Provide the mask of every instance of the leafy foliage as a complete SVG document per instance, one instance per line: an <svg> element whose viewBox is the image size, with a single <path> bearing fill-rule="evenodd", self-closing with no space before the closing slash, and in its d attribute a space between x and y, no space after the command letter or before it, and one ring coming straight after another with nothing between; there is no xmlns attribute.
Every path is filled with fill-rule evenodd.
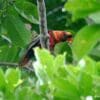
<svg viewBox="0 0 100 100"><path fill-rule="evenodd" d="M67 2L65 6L71 13L72 11L73 17L73 19L77 19L80 18L85 17L92 13L99 12L100 10L100 5L99 7L100 3L100 2L96 0L87 0L89 1L85 0L84 1L78 0L72 0L74 1L70 0L68 2L68 4Z"/></svg>
<svg viewBox="0 0 100 100"><path fill-rule="evenodd" d="M46 99L46 100L50 99L57 100L55 99L68 100L72 100L73 98L76 100L83 100L83 98L85 99L89 96L90 96L95 100L98 98L99 100L100 98L100 84L99 86L100 80L100 62L96 62L91 59L87 57L86 57L79 62L76 66L72 65L67 65L64 63L65 59L65 55L59 55L56 57L52 56L47 50L41 50L38 48L36 48L35 51L36 59L37 59L35 63L34 64L34 69L36 77L35 82L33 76L30 76L31 82L29 79L29 75L26 79L22 77L23 75L19 69L10 69L6 70L5 75L4 72L1 68L0 71L0 90L1 96L0 98L4 99L13 100L11 99L16 100L20 99L25 100L30 99L28 100L33 100L34 97L37 100ZM48 58L48 59L46 58L47 56Z"/></svg>
<svg viewBox="0 0 100 100"><path fill-rule="evenodd" d="M98 41L100 40L100 25L90 25L88 26L87 26L80 30L77 34L74 40L73 45L73 52L75 52L75 53L79 59L89 52L97 42ZM82 52L79 52L80 51Z"/></svg>
<svg viewBox="0 0 100 100"><path fill-rule="evenodd" d="M48 100L74 100L87 100L88 97L90 97L94 100L100 100L100 15L100 0L46 0L47 15L48 27L49 30L64 30L71 31L73 36L73 43L71 44L64 42L56 45L54 49L54 56L46 50L42 50L38 48L35 49L35 54L36 60L33 64L34 68L34 73L29 73L24 70L18 69L19 68L13 69L9 68L4 70L0 68L0 99L3 100L34 100L32 99L39 100L43 99ZM22 51L22 55L25 50L24 50L34 37L32 39L32 35L39 34L39 24L36 0L0 0L0 62L4 61L11 62L18 62Z"/></svg>
<svg viewBox="0 0 100 100"><path fill-rule="evenodd" d="M21 0L20 1L18 0L15 1L11 0L1 0L0 3L1 6L0 11L0 49L2 52L6 51L6 52L5 56L8 58L2 59L5 58L1 56L1 61L8 61L8 60L5 59L9 59L9 61L15 61L16 62L17 62L19 58L20 60L19 54L20 56L20 52L22 48L26 48L26 47L31 41L32 37L32 33L29 29L28 31L27 27L24 25L29 22L28 21L35 24L38 24L38 18L37 9L36 5L32 3L29 1L23 0L25 1ZM12 57L9 57L10 54L11 56L11 52L16 53L17 54L13 54ZM4 49L6 50L3 49L4 51L2 51L2 48L6 48ZM16 48L17 49L12 49L12 48ZM9 49L7 52L7 48ZM11 48L11 49L8 48L12 47ZM24 8L23 6L24 4ZM3 55L3 53L1 54Z"/></svg>
<svg viewBox="0 0 100 100"><path fill-rule="evenodd" d="M13 47L11 48L16 48L16 50L14 49L11 50L11 52L14 52L19 56L13 55L13 60L8 57L9 61L14 61L16 62L19 61L15 59L20 59L20 51L22 51L23 47L25 50L27 46L31 41L34 38L35 32L38 34L39 34L39 29L38 25L39 23L38 18L38 14L37 10L36 1L28 0L7 0L7 3L5 0L1 0L0 3L0 49L2 52L2 46L6 46L4 52L9 45ZM71 20L71 15L67 12L63 12L62 9L65 2L66 1L58 0L46 0L47 13L48 29L51 30L69 30L73 29L73 31L78 31L78 29L79 29L86 24L83 20L78 21L73 23ZM9 55L12 55L7 51L5 52ZM81 22L83 23L80 25L77 24ZM1 61L4 61L4 59L1 59ZM5 61L7 61L6 58ZM75 26L76 28L73 27ZM1 58L3 58L2 56ZM33 38L32 37L33 35Z"/></svg>
<svg viewBox="0 0 100 100"><path fill-rule="evenodd" d="M99 4L100 6L100 2L96 0L87 0L89 1L85 0L84 1L78 0L68 0L68 2L66 2L65 7L65 9L71 12L72 14L72 19L74 20L82 18L84 18L88 17L87 19L90 25L88 25L84 27L80 30L79 31L75 37L74 39L73 46L73 51L75 55L76 58L74 59L80 59L85 55L88 53L92 54L90 55L94 55L92 53L94 52L89 53L91 52L89 51L94 48L93 47L100 39L100 35L99 37L100 31L99 18L98 18L99 16L100 8ZM99 58L97 53L95 56L95 57L97 56ZM96 29L97 28L99 29ZM80 51L82 52L79 52Z"/></svg>

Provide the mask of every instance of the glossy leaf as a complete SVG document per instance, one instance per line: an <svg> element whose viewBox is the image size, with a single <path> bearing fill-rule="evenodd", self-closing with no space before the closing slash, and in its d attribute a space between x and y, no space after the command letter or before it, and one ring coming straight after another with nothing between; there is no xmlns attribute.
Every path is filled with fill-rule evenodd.
<svg viewBox="0 0 100 100"><path fill-rule="evenodd" d="M100 16L99 18L100 14L100 10L99 12L94 13L89 16L89 18L91 18L96 24L100 24Z"/></svg>
<svg viewBox="0 0 100 100"><path fill-rule="evenodd" d="M95 75L96 73L96 62L88 57L84 57L85 60L84 61L83 69L82 70L91 75ZM82 64L79 66L82 67Z"/></svg>
<svg viewBox="0 0 100 100"><path fill-rule="evenodd" d="M89 25L91 26L87 26L80 30L75 37L73 43L73 48L72 46L73 52L75 55L76 59L80 59L85 55L89 53L92 48L93 50L93 47L97 42L100 38L100 25Z"/></svg>
<svg viewBox="0 0 100 100"><path fill-rule="evenodd" d="M0 25L0 46L5 45L9 45L11 42L9 38L5 36L7 34L7 30L5 29L4 28L4 27Z"/></svg>
<svg viewBox="0 0 100 100"><path fill-rule="evenodd" d="M24 18L28 21L34 24L39 24L38 17L37 9L36 5L30 2L26 1L17 1L15 5L15 8L18 13Z"/></svg>
<svg viewBox="0 0 100 100"><path fill-rule="evenodd" d="M94 60L99 61L100 59L100 43L98 42L94 47L89 54Z"/></svg>
<svg viewBox="0 0 100 100"><path fill-rule="evenodd" d="M54 93L55 96L60 97L65 97L67 99L68 97L68 100L72 100L70 99L73 98L76 100L80 98L80 95L78 94L78 90L76 86L75 85L74 86L72 82L71 84L68 80L60 78L56 78L53 82L55 86L55 88L57 88L55 92ZM73 94L73 92L74 92L74 93Z"/></svg>
<svg viewBox="0 0 100 100"><path fill-rule="evenodd" d="M3 61L6 62L17 62L19 57L18 56L19 49L18 48L14 46L14 47L5 46L1 46L0 49L0 61L3 62ZM11 55L12 55L12 56L11 57Z"/></svg>
<svg viewBox="0 0 100 100"><path fill-rule="evenodd" d="M7 85L9 89L14 89L20 78L20 72L17 68L16 70L14 69L8 69L5 74L5 75L8 85Z"/></svg>
<svg viewBox="0 0 100 100"><path fill-rule="evenodd" d="M86 73L82 72L80 77L79 84L81 94L84 96L92 95L93 90L92 92L93 83L93 79L92 76Z"/></svg>
<svg viewBox="0 0 100 100"><path fill-rule="evenodd" d="M96 0L87 0L89 1L85 0L83 1L77 0L68 0L70 1L66 2L65 9L69 11L73 14L73 18L74 20L79 18L83 18L86 17L92 13L94 13L98 11L100 11L100 5L99 7L100 3L100 2Z"/></svg>
<svg viewBox="0 0 100 100"><path fill-rule="evenodd" d="M35 50L35 55L37 60L40 61L40 66L41 64L43 68L44 66L45 71L46 70L48 74L48 76L52 76L52 73L51 73L54 66L53 67L54 58L51 54L50 56L50 52L44 49L43 52L41 49L37 48Z"/></svg>
<svg viewBox="0 0 100 100"><path fill-rule="evenodd" d="M25 45L29 43L31 39L31 33L26 29L24 24L20 19L18 16L10 15L8 17L7 15L7 19L6 17L4 24L3 22L4 27L7 31L7 35L11 40L13 44L20 47ZM9 22L9 26L8 24Z"/></svg>

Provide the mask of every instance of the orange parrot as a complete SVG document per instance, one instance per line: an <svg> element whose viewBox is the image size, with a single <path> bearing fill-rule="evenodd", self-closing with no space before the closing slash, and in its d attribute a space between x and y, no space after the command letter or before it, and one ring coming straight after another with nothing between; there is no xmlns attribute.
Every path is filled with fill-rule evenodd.
<svg viewBox="0 0 100 100"><path fill-rule="evenodd" d="M55 31L50 30L48 31L49 35L50 49L51 50L53 50L56 44L61 42L65 42L65 41L69 43L73 42L72 41L72 34L69 32L62 31L58 31L54 30ZM40 41L40 37L39 36L33 40L28 46L24 55L19 63L22 67L23 66L25 65L29 62L32 57L34 57L34 55L33 48L36 47L41 47Z"/></svg>

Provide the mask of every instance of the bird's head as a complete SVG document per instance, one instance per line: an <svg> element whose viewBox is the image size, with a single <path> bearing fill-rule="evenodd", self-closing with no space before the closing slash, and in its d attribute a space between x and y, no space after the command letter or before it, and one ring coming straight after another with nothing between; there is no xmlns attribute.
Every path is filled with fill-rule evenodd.
<svg viewBox="0 0 100 100"><path fill-rule="evenodd" d="M72 43L72 34L69 32L61 31L57 30L57 32L55 29L54 31L50 31L48 32L50 36L50 39L51 47L54 47L56 43L65 42Z"/></svg>

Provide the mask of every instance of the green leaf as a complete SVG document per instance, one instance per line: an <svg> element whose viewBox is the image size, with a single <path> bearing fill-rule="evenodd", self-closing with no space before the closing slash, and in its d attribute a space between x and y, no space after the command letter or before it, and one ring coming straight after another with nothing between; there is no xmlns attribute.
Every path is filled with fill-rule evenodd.
<svg viewBox="0 0 100 100"><path fill-rule="evenodd" d="M53 72L55 75L60 76L62 75L62 77L66 77L67 74L65 68L65 55L57 55L54 61L54 65Z"/></svg>
<svg viewBox="0 0 100 100"><path fill-rule="evenodd" d="M33 100L33 98L36 100L41 100L41 97L35 93L34 92L30 87L24 86L24 87L17 89L16 94L16 99L19 100Z"/></svg>
<svg viewBox="0 0 100 100"><path fill-rule="evenodd" d="M19 69L8 69L5 74L6 79L7 83L8 83L7 88L12 90L13 89L17 86L16 85L18 82L20 78L20 73Z"/></svg>
<svg viewBox="0 0 100 100"><path fill-rule="evenodd" d="M99 18L100 14L100 10L99 12L94 13L89 16L89 18L91 18L96 24L100 24L100 16Z"/></svg>
<svg viewBox="0 0 100 100"><path fill-rule="evenodd" d="M79 86L81 95L86 96L92 95L93 91L92 92L93 84L93 80L92 76L86 73L86 72L82 72L80 73Z"/></svg>
<svg viewBox="0 0 100 100"><path fill-rule="evenodd" d="M54 60L54 56L50 55L50 52L44 49L42 50L38 48L35 49L35 54L36 58L40 64L41 67L42 65L43 69L45 69L47 72L49 77L50 76L51 77L53 72L52 71L52 70L54 66L53 64Z"/></svg>
<svg viewBox="0 0 100 100"><path fill-rule="evenodd" d="M95 76L94 79L94 85L93 89L95 98L99 98L94 100L99 100L100 96L100 76Z"/></svg>
<svg viewBox="0 0 100 100"><path fill-rule="evenodd" d="M98 11L100 11L100 5L99 7L100 3L100 2L96 0L83 0L85 1L77 0L68 0L68 2L66 2L65 7L65 9L69 11L73 14L73 18L74 20L79 18L83 18L86 17L92 13L94 13Z"/></svg>
<svg viewBox="0 0 100 100"><path fill-rule="evenodd" d="M97 62L96 65L96 70L98 75L100 76L100 62Z"/></svg>
<svg viewBox="0 0 100 100"><path fill-rule="evenodd" d="M12 47L8 46L1 46L0 49L0 61L4 62L2 61L7 62L17 62L19 57L18 55L19 49L17 47L13 46Z"/></svg>
<svg viewBox="0 0 100 100"><path fill-rule="evenodd" d="M67 99L68 97L68 100L72 100L70 99L74 98L74 100L79 100L80 96L78 92L78 90L76 86L74 85L73 84L73 83L68 81L67 79L63 79L59 77L60 78L55 78L55 80L53 82L55 86L55 90L57 91L54 92L54 96L59 97L63 97Z"/></svg>
<svg viewBox="0 0 100 100"><path fill-rule="evenodd" d="M24 18L28 21L34 24L39 24L38 17L37 6L34 4L30 2L24 1L17 1L15 5L15 8L18 13Z"/></svg>
<svg viewBox="0 0 100 100"><path fill-rule="evenodd" d="M72 52L71 48L69 44L65 42L60 42L62 43L59 43L55 46L54 51L56 55L59 54L67 53L66 54L66 62L71 63L73 59L72 56Z"/></svg>
<svg viewBox="0 0 100 100"><path fill-rule="evenodd" d="M100 59L100 43L98 42L94 47L89 54L91 58L92 57L94 60L99 61Z"/></svg>
<svg viewBox="0 0 100 100"><path fill-rule="evenodd" d="M24 24L18 16L12 15L8 15L5 20L3 24L4 27L7 31L7 35L11 40L14 45L21 47L28 44L30 42L31 38L31 33L26 29ZM9 26L8 24L9 22Z"/></svg>
<svg viewBox="0 0 100 100"><path fill-rule="evenodd" d="M85 66L84 64L82 70L91 75L95 75L96 73L96 62L92 59L88 57L85 57L84 60ZM79 66L82 67L82 64Z"/></svg>
<svg viewBox="0 0 100 100"><path fill-rule="evenodd" d="M11 42L9 38L4 35L1 35L0 38L0 46L6 45L10 45Z"/></svg>
<svg viewBox="0 0 100 100"><path fill-rule="evenodd" d="M73 52L76 58L74 58L79 60L80 59L85 55L89 53L92 48L93 50L93 47L97 42L100 38L100 25L89 25L91 26L87 26L81 29L77 34L74 39L72 47Z"/></svg>
<svg viewBox="0 0 100 100"><path fill-rule="evenodd" d="M11 42L9 38L5 36L7 33L7 29L6 31L2 25L0 25L0 46L5 45L9 45Z"/></svg>
<svg viewBox="0 0 100 100"><path fill-rule="evenodd" d="M0 91L2 88L3 90L6 85L5 77L2 69L0 69Z"/></svg>
<svg viewBox="0 0 100 100"><path fill-rule="evenodd" d="M44 68L43 64L42 66L40 62L35 62L34 64L34 68L36 76L38 79L40 83L40 84L44 84L48 83L49 79L48 75L45 69Z"/></svg>

